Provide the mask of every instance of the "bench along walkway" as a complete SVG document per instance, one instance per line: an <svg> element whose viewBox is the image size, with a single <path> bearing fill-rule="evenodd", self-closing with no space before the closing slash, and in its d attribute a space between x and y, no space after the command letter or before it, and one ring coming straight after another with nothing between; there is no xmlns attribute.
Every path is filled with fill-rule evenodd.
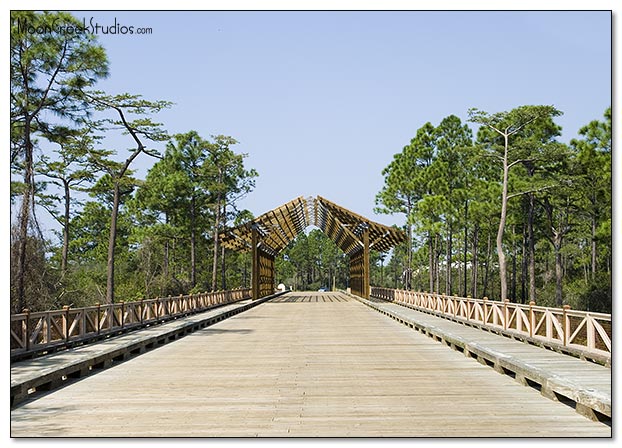
<svg viewBox="0 0 622 448"><path fill-rule="evenodd" d="M17 437L314 437L611 437L611 426L584 418L567 405L544 398L540 393L465 356L341 293L289 293L110 368L13 408L11 412L11 436Z"/></svg>
<svg viewBox="0 0 622 448"><path fill-rule="evenodd" d="M68 380L80 378L105 368L111 367L113 363L123 361L174 340L251 308L279 294L254 301L244 300L215 308L205 312L177 319L120 336L112 337L103 342L93 343L28 360L18 362L11 364L11 407L26 399L36 397L38 392L49 391L67 384Z"/></svg>
<svg viewBox="0 0 622 448"><path fill-rule="evenodd" d="M610 368L549 350L479 329L413 309L407 305L376 299L367 300L352 296L366 305L463 353L468 357L473 357L483 364L493 367L497 372L510 375L522 384L535 387L548 398L565 402L575 407L576 411L593 420L611 421L611 392L612 372Z"/></svg>

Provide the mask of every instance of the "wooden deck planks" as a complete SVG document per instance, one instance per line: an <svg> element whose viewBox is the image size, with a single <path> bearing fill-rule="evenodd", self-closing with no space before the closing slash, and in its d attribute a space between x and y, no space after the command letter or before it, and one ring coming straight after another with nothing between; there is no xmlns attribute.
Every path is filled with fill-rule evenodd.
<svg viewBox="0 0 622 448"><path fill-rule="evenodd" d="M135 330L126 334L108 338L98 343L92 343L39 357L11 363L11 405L32 397L29 391L50 390L63 386L67 378L82 377L100 369L112 366L115 360L123 360L136 354L142 353L154 346L164 344L184 335L256 306L271 298L268 297L255 301L249 299L214 307L210 310L171 320L167 322Z"/></svg>
<svg viewBox="0 0 622 448"><path fill-rule="evenodd" d="M494 365L496 369L508 371L517 376L524 377L540 385L544 395L554 399L562 396L576 402L576 410L587 417L595 420L611 416L611 387L612 373L610 368L514 340L417 310L398 304L375 299L369 300L357 298L361 302L399 321L460 347L466 352Z"/></svg>
<svg viewBox="0 0 622 448"><path fill-rule="evenodd" d="M238 315L16 408L11 413L11 436L148 436L430 436L434 437L505 436L557 436L610 437L612 428L580 416L570 407L544 398L536 390L524 386L370 309L358 302L336 293L290 293Z"/></svg>

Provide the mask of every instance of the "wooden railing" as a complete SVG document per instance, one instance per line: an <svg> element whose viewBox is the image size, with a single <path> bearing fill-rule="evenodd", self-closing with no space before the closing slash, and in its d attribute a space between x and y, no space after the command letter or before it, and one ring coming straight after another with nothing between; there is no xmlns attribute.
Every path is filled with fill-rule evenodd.
<svg viewBox="0 0 622 448"><path fill-rule="evenodd" d="M466 323L474 324L489 329L502 331L511 336L521 336L525 339L555 348L565 348L568 352L609 364L611 360L611 341L612 337L611 314L606 314L571 310L568 305L561 308L537 307L533 301L528 305L490 300L447 296L441 294L371 287L371 297L400 303L410 307Z"/></svg>
<svg viewBox="0 0 622 448"><path fill-rule="evenodd" d="M239 289L235 290L210 292L172 297L149 299L131 302L122 302L78 308L65 307L61 310L30 312L25 309L23 313L11 315L10 334L11 359L30 353L38 353L60 347L95 339L191 314L251 297L251 289Z"/></svg>

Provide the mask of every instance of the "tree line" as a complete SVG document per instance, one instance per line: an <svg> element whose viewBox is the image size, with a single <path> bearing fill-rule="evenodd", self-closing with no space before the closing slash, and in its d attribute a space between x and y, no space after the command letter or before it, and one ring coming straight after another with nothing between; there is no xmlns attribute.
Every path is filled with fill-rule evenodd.
<svg viewBox="0 0 622 448"><path fill-rule="evenodd" d="M309 290L314 291L322 288L328 290L344 290L349 287L349 258L331 239L318 228L311 228L296 237L275 259L275 281L295 290ZM388 254L370 250L370 279L372 285L383 285L398 288L399 284L391 285L391 280L396 273L398 256L388 257ZM389 264L385 267L385 259Z"/></svg>
<svg viewBox="0 0 622 448"><path fill-rule="evenodd" d="M607 108L602 119L588 122L568 144L560 142L561 128L554 120L563 113L551 106L530 105L492 114L475 108L468 111L469 121L478 127L476 134L455 115L448 116L436 126L426 122L383 171L384 186L375 199L378 213L402 213L406 216L405 229L409 236L407 244L396 249L387 267L393 276L385 282L387 286L398 286L453 295L484 297L553 306L569 304L574 308L610 312L612 252L611 237L611 107Z"/></svg>
<svg viewBox="0 0 622 448"><path fill-rule="evenodd" d="M347 257L342 250L338 248L334 242L319 229L313 228L300 234L275 258L275 281L295 290L316 290L323 288L329 290L344 289L348 286L349 272L349 265Z"/></svg>
<svg viewBox="0 0 622 448"><path fill-rule="evenodd" d="M11 145L10 149L12 221L11 238L11 311L34 310L114 302L117 297L127 300L156 295L166 295L249 285L250 281L245 274L249 260L244 255L232 254L225 263L224 249L218 243L218 232L228 224L250 219L250 212L237 209L236 203L253 188L257 172L244 166L245 155L231 149L238 142L230 136L216 135L205 138L195 131L171 135L153 117L173 104L163 100L148 100L134 93L111 94L95 89L97 81L109 75L108 60L104 49L91 34L62 32L70 26L80 27L79 21L70 14L62 12L11 11ZM39 221L40 210L45 210L59 224L58 243L45 240ZM133 168L138 157L150 157L155 162L143 181L135 177ZM115 136L121 147L109 148L110 136ZM157 149L158 144L166 146L163 153Z"/></svg>
<svg viewBox="0 0 622 448"><path fill-rule="evenodd" d="M244 165L245 154L235 152L236 139L223 135L203 136L195 130L172 135L154 117L174 105L164 100L148 100L135 93L112 94L96 89L97 82L110 74L105 50L89 33L54 32L58 24L80 26L79 21L68 13L11 11L10 125L11 207L11 311L46 309L199 291L250 286L251 256L243 253L226 253L217 240L220 229L253 219L250 211L237 209L237 202L253 189L257 171ZM467 114L476 131L452 114L435 126L427 122L382 171L384 186L375 199L377 213L404 213L407 242L387 254L372 253L371 284L536 303L602 311L611 311L611 107L599 118L586 124L568 144L560 142L561 129L555 120L562 112L550 106L522 106L498 114L472 109ZM346 256L318 229L301 234L276 260L277 281L299 289L347 288L348 266ZM43 209L58 223L58 241L46 240L38 220ZM138 158L154 160L144 179L137 179L134 170Z"/></svg>

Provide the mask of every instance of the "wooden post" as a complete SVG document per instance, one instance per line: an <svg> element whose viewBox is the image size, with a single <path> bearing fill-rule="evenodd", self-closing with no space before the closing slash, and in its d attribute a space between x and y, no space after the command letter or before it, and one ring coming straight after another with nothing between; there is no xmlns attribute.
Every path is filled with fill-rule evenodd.
<svg viewBox="0 0 622 448"><path fill-rule="evenodd" d="M101 305L98 301L96 304L97 308L97 334L99 335L101 331Z"/></svg>
<svg viewBox="0 0 622 448"><path fill-rule="evenodd" d="M509 315L508 312L508 305L509 301L510 300L506 299L504 301L504 329L507 330L508 326Z"/></svg>
<svg viewBox="0 0 622 448"><path fill-rule="evenodd" d="M369 299L370 293L370 251L369 247L370 243L369 238L369 227L366 223L362 234L363 242L363 256L362 289L361 293L363 298Z"/></svg>
<svg viewBox="0 0 622 448"><path fill-rule="evenodd" d="M26 314L25 319L25 346L26 350L30 350L30 326L31 328L30 321L30 310L26 308L27 309L23 309L22 313Z"/></svg>
<svg viewBox="0 0 622 448"><path fill-rule="evenodd" d="M124 328L125 320L125 302L123 301L121 301L121 307L120 322L120 326L122 330Z"/></svg>
<svg viewBox="0 0 622 448"><path fill-rule="evenodd" d="M568 333L570 329L569 320L569 316L568 318L567 312L571 307L568 305L564 305L563 308L563 345L567 347L568 341Z"/></svg>
<svg viewBox="0 0 622 448"><path fill-rule="evenodd" d="M529 331L530 337L533 337L535 321L534 311L533 310L533 306L535 306L535 302L530 300L529 305Z"/></svg>
<svg viewBox="0 0 622 448"><path fill-rule="evenodd" d="M593 349L596 347L595 328L593 320L589 313L586 313L585 320L586 318L586 327L587 345L588 349Z"/></svg>
<svg viewBox="0 0 622 448"><path fill-rule="evenodd" d="M256 300L260 298L260 267L259 250L258 246L259 242L259 233L255 224L252 227L252 274L251 278L252 288L252 300Z"/></svg>
<svg viewBox="0 0 622 448"><path fill-rule="evenodd" d="M63 312L64 310L63 317L63 330L65 341L68 342L69 338L69 306L63 306Z"/></svg>

